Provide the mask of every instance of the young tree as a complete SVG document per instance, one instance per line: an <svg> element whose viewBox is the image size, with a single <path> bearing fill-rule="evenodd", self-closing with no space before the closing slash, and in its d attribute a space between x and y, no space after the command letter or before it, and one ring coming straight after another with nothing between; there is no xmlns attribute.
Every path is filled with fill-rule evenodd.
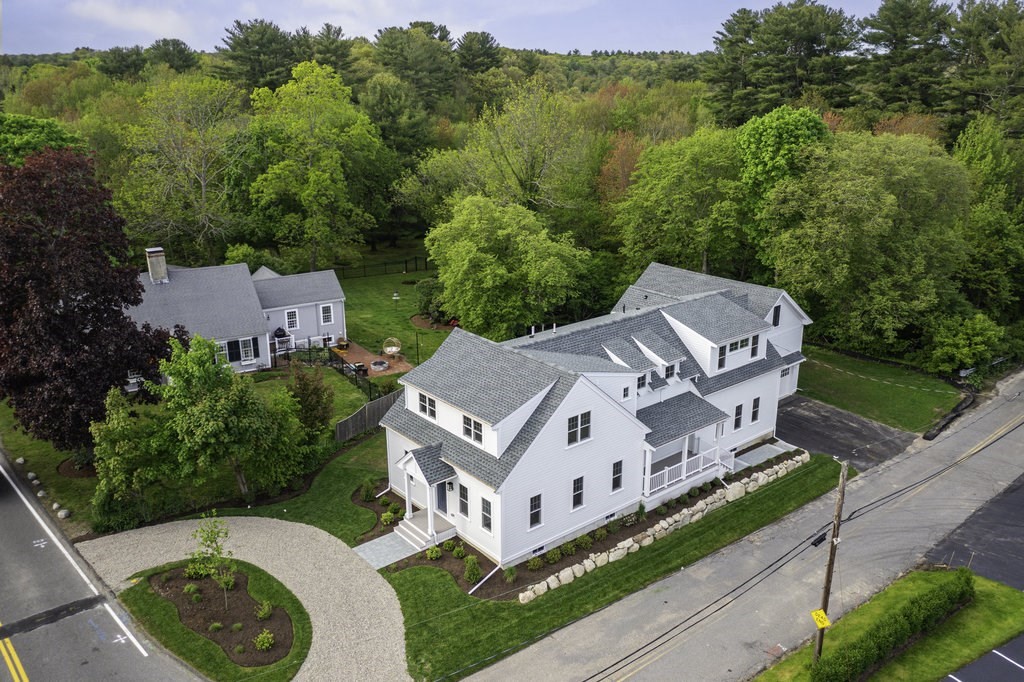
<svg viewBox="0 0 1024 682"><path fill-rule="evenodd" d="M567 238L552 238L534 213L518 205L503 206L488 198L471 196L456 204L451 221L431 229L425 241L428 252L438 268L438 278L443 288L442 300L446 311L457 317L465 328L496 340L508 338L542 319L545 313L564 302L576 292L576 283L588 254L572 245Z"/></svg>
<svg viewBox="0 0 1024 682"><path fill-rule="evenodd" d="M186 570L187 577L212 577L222 589L224 595L225 611L228 610L227 592L234 587L234 573L237 567L233 559L233 551L224 549L224 545L229 538L229 529L226 522L218 518L215 509L204 514L191 536L197 543L197 548L192 554Z"/></svg>
<svg viewBox="0 0 1024 682"><path fill-rule="evenodd" d="M316 445L331 425L331 420L334 415L333 406L334 390L324 382L322 367L302 368L297 363L292 365L292 375L288 390L298 405L298 419L302 426L305 434L305 444Z"/></svg>
<svg viewBox="0 0 1024 682"><path fill-rule="evenodd" d="M105 398L110 387L125 385L130 369L153 376L157 368L139 363L139 356L125 351L125 347L150 348L144 336L124 310L140 303L142 290L137 269L128 263L128 246L121 218L110 208L109 193L97 183L90 160L69 150L50 150L28 157L22 167L0 166L0 311L0 399L7 399L20 425L31 434L66 449L85 449L92 445L89 423L103 419Z"/></svg>

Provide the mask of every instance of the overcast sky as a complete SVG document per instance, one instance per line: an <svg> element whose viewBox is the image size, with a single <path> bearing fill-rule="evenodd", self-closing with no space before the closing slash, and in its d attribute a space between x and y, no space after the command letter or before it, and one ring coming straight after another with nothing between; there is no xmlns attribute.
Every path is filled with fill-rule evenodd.
<svg viewBox="0 0 1024 682"><path fill-rule="evenodd" d="M79 46L105 50L113 46L149 45L158 38L179 38L197 50L210 51L220 45L226 29L235 19L267 18L289 32L303 25L315 33L325 21L342 27L346 35L372 37L378 28L407 25L410 21L425 20L446 24L455 38L467 31L489 31L501 45L516 48L536 48L564 54L575 48L588 55L592 50L675 50L695 52L713 48L712 37L732 12L741 7L760 9L777 3L768 0L555 0L0 0L0 54L69 52ZM876 12L880 0L825 0L822 4L840 8L859 18Z"/></svg>

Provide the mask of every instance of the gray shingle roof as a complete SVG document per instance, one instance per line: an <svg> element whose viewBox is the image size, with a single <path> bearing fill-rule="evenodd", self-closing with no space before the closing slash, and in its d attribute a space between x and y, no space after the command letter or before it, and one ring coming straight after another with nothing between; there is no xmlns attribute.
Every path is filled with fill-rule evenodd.
<svg viewBox="0 0 1024 682"><path fill-rule="evenodd" d="M399 401L390 409L381 422L383 426L392 429L420 445L441 443L441 460L448 463L457 469L465 471L494 488L499 488L576 382L573 377L564 376L559 378L500 457L496 458L457 435L450 433L433 422L406 408L404 401Z"/></svg>
<svg viewBox="0 0 1024 682"><path fill-rule="evenodd" d="M629 366L629 368L636 370L642 370L652 367L653 363L631 339L616 338L612 338L601 344L601 347Z"/></svg>
<svg viewBox="0 0 1024 682"><path fill-rule="evenodd" d="M263 309L267 310L291 306L339 300L344 300L344 295L335 273L331 270L260 279L254 279L253 283Z"/></svg>
<svg viewBox="0 0 1024 682"><path fill-rule="evenodd" d="M139 306L128 309L128 313L138 325L144 322L171 330L177 324L183 325L191 334L220 340L267 334L266 321L246 264L238 264L197 268L168 267L169 283L154 285L146 272L141 275L140 280L144 287L143 300Z"/></svg>
<svg viewBox="0 0 1024 682"><path fill-rule="evenodd" d="M734 339L747 336L771 329L770 323L746 310L719 294L710 294L686 301L673 304L662 308L664 312L713 343L718 344Z"/></svg>
<svg viewBox="0 0 1024 682"><path fill-rule="evenodd" d="M695 394L688 392L637 411L637 418L651 429L645 440L652 447L657 448L671 441L726 419L728 415Z"/></svg>
<svg viewBox="0 0 1024 682"><path fill-rule="evenodd" d="M680 269L657 263L651 263L635 284L628 289L616 304L613 310L620 310L624 304L630 310L645 300L641 297L645 294L653 301L657 298L679 299L696 294L716 292L729 292L735 296L746 295L747 301L743 307L758 317L764 319L783 293L781 289L741 282ZM668 301L663 301L652 305L662 305Z"/></svg>
<svg viewBox="0 0 1024 682"><path fill-rule="evenodd" d="M687 357L689 353L685 345L676 334L672 333L668 340L649 329L642 329L633 334L632 338L641 343L661 359L670 364L682 357Z"/></svg>
<svg viewBox="0 0 1024 682"><path fill-rule="evenodd" d="M724 373L709 377L701 370L699 375L695 382L695 387L702 395L707 396L753 378L760 376L770 371L777 370L790 364L782 359L772 343L768 341L765 356L755 361Z"/></svg>
<svg viewBox="0 0 1024 682"><path fill-rule="evenodd" d="M608 359L603 359L598 357L541 351L527 348L518 348L516 352L542 362L570 372L579 373L615 373L636 374L631 368L622 366Z"/></svg>
<svg viewBox="0 0 1024 682"><path fill-rule="evenodd" d="M430 360L414 368L402 378L402 382L436 396L465 412L490 424L496 424L562 377L576 379L574 375L493 342L455 328Z"/></svg>
<svg viewBox="0 0 1024 682"><path fill-rule="evenodd" d="M659 389L669 384L657 371L653 370L649 374L647 384L651 389Z"/></svg>
<svg viewBox="0 0 1024 682"><path fill-rule="evenodd" d="M624 313L631 311L648 309L652 307L658 307L679 301L678 299L658 293L654 291L640 288L635 285L630 285L613 308L611 312Z"/></svg>
<svg viewBox="0 0 1024 682"><path fill-rule="evenodd" d="M455 471L450 465L441 460L442 448L442 443L436 443L415 449L410 452L424 476L428 485L434 485L439 482L446 480L455 476Z"/></svg>
<svg viewBox="0 0 1024 682"><path fill-rule="evenodd" d="M259 280L280 277L281 275L264 265L260 267L257 271L252 274L252 280Z"/></svg>

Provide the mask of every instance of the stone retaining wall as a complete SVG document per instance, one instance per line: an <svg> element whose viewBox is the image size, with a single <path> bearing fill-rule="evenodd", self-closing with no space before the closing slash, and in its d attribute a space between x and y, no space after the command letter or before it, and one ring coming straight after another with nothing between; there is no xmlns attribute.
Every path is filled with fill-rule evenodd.
<svg viewBox="0 0 1024 682"><path fill-rule="evenodd" d="M520 603L525 604L549 591L572 582L577 578L609 563L614 562L659 540L678 529L700 520L706 515L780 478L808 461L811 456L806 452L797 455L771 468L729 484L726 488L717 490L715 494L678 513L668 516L656 524L632 537L622 541L611 550L591 554L581 562L565 568L530 586L518 595Z"/></svg>

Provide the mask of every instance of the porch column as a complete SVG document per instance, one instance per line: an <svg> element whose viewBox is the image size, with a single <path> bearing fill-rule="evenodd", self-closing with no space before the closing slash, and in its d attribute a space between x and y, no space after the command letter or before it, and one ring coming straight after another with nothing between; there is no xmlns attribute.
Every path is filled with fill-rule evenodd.
<svg viewBox="0 0 1024 682"><path fill-rule="evenodd" d="M403 468L403 478L406 510L405 517L411 519L413 516L413 511L410 491L409 478L410 475L407 469Z"/></svg>
<svg viewBox="0 0 1024 682"><path fill-rule="evenodd" d="M435 503L434 498L436 495L436 487L429 484L427 484L427 502L426 506L428 527L428 534L432 543L435 539L434 516L434 509Z"/></svg>
<svg viewBox="0 0 1024 682"><path fill-rule="evenodd" d="M643 491L644 496L650 495L650 482L652 462L652 456L653 452L650 448L645 446L644 451L645 464L644 468Z"/></svg>

